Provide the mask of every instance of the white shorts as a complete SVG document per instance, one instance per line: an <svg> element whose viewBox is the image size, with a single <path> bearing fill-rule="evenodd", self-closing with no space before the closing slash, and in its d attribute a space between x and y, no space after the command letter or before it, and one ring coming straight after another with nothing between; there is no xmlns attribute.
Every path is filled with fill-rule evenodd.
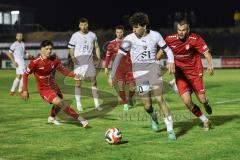
<svg viewBox="0 0 240 160"><path fill-rule="evenodd" d="M157 64L152 64L148 66L147 66L143 69L145 69L144 71L140 65L139 68L135 69L133 73L135 80L138 92L141 94L144 94L148 92L156 89L156 87L162 89L163 86L162 71L161 67Z"/></svg>
<svg viewBox="0 0 240 160"><path fill-rule="evenodd" d="M18 66L16 69L16 74L19 75L23 75L25 70L25 67L23 66Z"/></svg>
<svg viewBox="0 0 240 160"><path fill-rule="evenodd" d="M87 77L95 77L96 75L96 71L94 66L92 65L84 65L78 66L80 65L75 65L74 68L74 73L79 75L84 78Z"/></svg>

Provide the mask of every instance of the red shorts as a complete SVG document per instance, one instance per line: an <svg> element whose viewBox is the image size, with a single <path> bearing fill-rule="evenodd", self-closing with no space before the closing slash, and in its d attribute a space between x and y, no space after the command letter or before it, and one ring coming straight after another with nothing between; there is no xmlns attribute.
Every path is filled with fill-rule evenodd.
<svg viewBox="0 0 240 160"><path fill-rule="evenodd" d="M63 98L63 96L60 90L59 89L55 89L49 88L51 89L47 89L41 90L39 92L40 96L46 101L51 104L54 98L58 96L58 97Z"/></svg>
<svg viewBox="0 0 240 160"><path fill-rule="evenodd" d="M203 82L203 78L198 76L199 77L197 77L193 79L188 79L184 77L176 77L176 82L178 89L180 95L181 95L186 92L189 91L192 93L194 91L197 95L201 94L205 94L205 88Z"/></svg>

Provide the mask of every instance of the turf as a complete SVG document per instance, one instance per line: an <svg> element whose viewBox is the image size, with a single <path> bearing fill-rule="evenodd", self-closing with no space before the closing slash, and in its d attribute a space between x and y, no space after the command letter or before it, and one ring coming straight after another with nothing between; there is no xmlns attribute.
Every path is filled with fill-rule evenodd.
<svg viewBox="0 0 240 160"><path fill-rule="evenodd" d="M240 98L240 74L239 69L229 69L225 70L216 70L214 76L205 75L205 85L207 89L207 94L213 109L213 115L209 116L214 124L214 128L208 132L202 130L200 121L193 116L189 112L182 103L178 95L172 91L166 86L166 92L165 97L171 107L174 118L175 131L177 135L177 141L168 143L166 129L162 121L160 122L161 131L156 133L151 130L149 118L145 112L137 95L136 97L137 105L131 109L125 114L122 106L118 104L115 90L107 85L107 76L100 72L98 75L98 83L99 93L104 111L99 113L93 109L93 102L88 82L83 83L82 93L84 93L82 100L85 113L81 114L89 119L91 127L87 129L81 128L79 124L73 122L62 113L59 115L63 125L57 126L47 124L47 118L50 111L50 107L39 95L36 89L35 81L30 77L29 84L30 98L27 103L17 96L12 97L8 95L9 90L15 75L15 71L11 70L0 70L0 160L21 159L37 159L60 160L64 159L68 160L72 159L117 160L166 159L170 160L191 159L201 160L208 159L223 159L230 160L239 159L240 152L239 148L240 144L240 116L239 112ZM116 127L121 129L123 136L122 142L117 145L110 145L105 142L104 137L105 130L111 127ZM75 106L74 95L73 80L57 78L64 94L66 100ZM171 80L171 76L164 76L165 81ZM159 110L154 100L154 106L157 111Z"/></svg>

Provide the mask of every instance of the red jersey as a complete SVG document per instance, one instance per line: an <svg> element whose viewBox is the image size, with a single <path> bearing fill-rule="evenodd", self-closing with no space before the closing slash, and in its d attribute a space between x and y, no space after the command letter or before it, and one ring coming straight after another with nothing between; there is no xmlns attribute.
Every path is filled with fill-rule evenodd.
<svg viewBox="0 0 240 160"><path fill-rule="evenodd" d="M63 75L71 77L75 77L75 74L71 73L71 72L64 68L60 60L61 59L56 58L52 59L43 59L40 54L40 56L31 61L26 70L23 76L23 90L25 91L29 90L27 88L28 75L34 73L35 80L37 81L38 90L54 89L58 88L57 85L55 78L55 72L56 70L60 71Z"/></svg>
<svg viewBox="0 0 240 160"><path fill-rule="evenodd" d="M172 49L174 56L176 68L176 72L179 69L185 73L188 72L188 74L192 74L194 76L195 73L200 75L201 74L203 69L200 55L202 54L209 50L208 46L206 44L202 38L199 35L192 33L185 39L187 40L181 40L178 36L178 34L174 34L167 36L165 40L168 46Z"/></svg>
<svg viewBox="0 0 240 160"><path fill-rule="evenodd" d="M108 45L107 50L105 61L105 68L108 68L109 65L111 60L114 61L116 56L117 56L119 48L120 45L122 41L116 38L117 39L112 40ZM120 63L118 67L120 70L125 69L126 69L127 66L131 71L131 63L130 54L126 55L128 56L125 56L122 58Z"/></svg>

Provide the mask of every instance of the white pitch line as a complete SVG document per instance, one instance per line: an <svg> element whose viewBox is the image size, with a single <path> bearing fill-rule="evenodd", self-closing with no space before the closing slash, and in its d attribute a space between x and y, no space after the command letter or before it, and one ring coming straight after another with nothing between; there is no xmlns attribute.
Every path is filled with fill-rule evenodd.
<svg viewBox="0 0 240 160"><path fill-rule="evenodd" d="M229 100L220 102L216 102L216 104L222 104L236 102L240 102L240 99L235 99L233 100Z"/></svg>

